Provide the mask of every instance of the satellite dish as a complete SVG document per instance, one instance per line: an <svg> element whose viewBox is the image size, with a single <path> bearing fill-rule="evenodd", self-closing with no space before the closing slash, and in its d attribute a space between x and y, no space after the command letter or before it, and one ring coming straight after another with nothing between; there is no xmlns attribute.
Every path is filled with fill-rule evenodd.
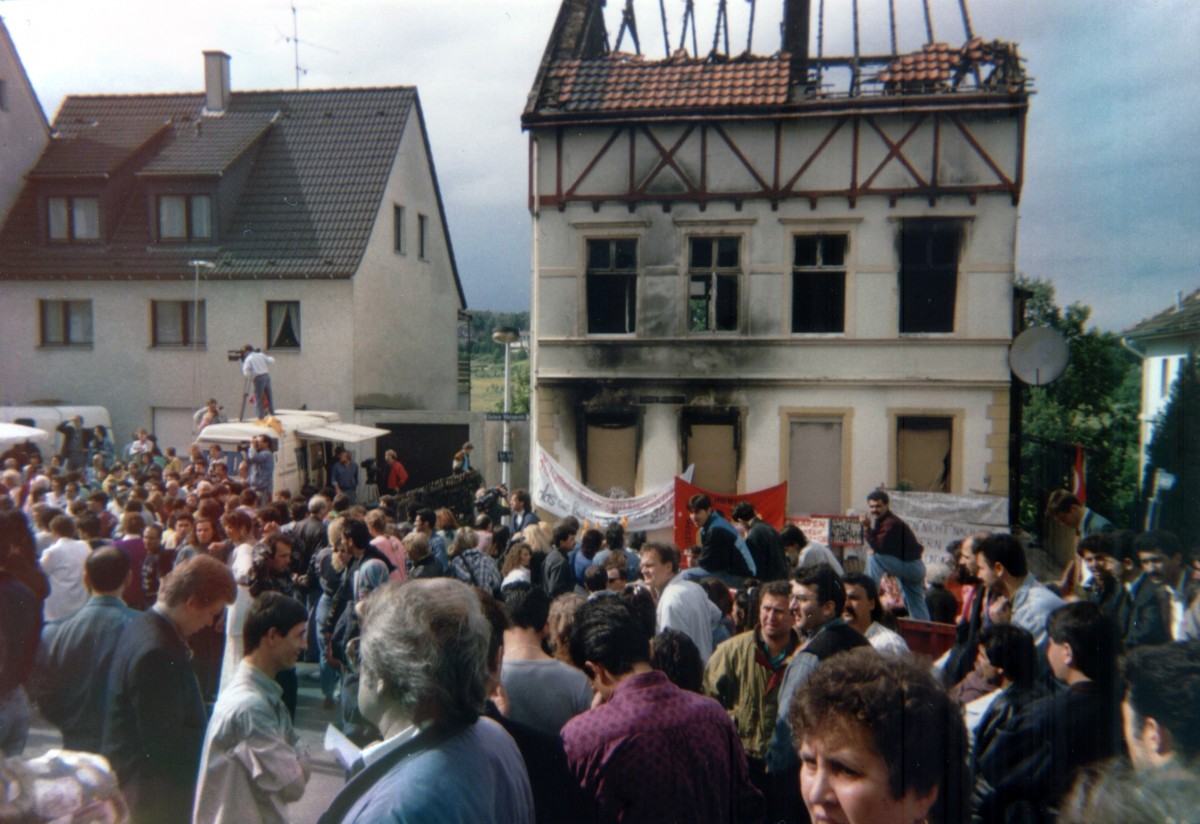
<svg viewBox="0 0 1200 824"><path fill-rule="evenodd" d="M1021 381L1029 385L1042 386L1051 383L1061 377L1069 362L1070 354L1068 343L1062 334L1050 327L1032 327L1022 332L1014 341L1010 349L1009 361L1011 369Z"/></svg>

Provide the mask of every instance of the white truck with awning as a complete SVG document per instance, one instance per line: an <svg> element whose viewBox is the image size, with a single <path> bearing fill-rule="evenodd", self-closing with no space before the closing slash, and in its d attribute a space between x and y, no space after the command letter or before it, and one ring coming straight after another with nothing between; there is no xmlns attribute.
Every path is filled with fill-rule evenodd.
<svg viewBox="0 0 1200 824"><path fill-rule="evenodd" d="M296 494L304 484L310 483L318 487L327 484L326 468L334 446L368 444L378 437L388 434L388 430L342 421L337 413L311 410L277 410L274 420L279 423L279 430L262 421L248 419L212 424L204 428L194 442L206 449L213 444L219 444L226 452L236 453L238 445L247 444L256 435L265 435L273 441L275 456L274 490L287 489ZM360 472L360 490L365 482L365 474ZM230 467L231 473L237 469L235 461ZM374 448L367 448L368 455L373 456Z"/></svg>

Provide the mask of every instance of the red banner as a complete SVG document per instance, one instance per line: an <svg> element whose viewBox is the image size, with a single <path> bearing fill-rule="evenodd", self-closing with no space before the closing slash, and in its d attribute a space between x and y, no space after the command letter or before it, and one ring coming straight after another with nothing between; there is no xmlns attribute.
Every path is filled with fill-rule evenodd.
<svg viewBox="0 0 1200 824"><path fill-rule="evenodd" d="M785 525L787 497L787 483L745 494L724 494L712 492L676 477L675 484L674 541L686 557L687 548L698 542L697 530L690 520L686 504L692 495L704 493L712 500L714 507L728 520L733 506L745 500L753 505L758 516L778 530Z"/></svg>

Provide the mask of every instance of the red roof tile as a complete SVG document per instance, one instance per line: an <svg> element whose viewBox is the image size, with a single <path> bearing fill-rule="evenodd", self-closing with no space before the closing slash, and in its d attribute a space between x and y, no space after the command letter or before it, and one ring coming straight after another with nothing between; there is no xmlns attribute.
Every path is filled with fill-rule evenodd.
<svg viewBox="0 0 1200 824"><path fill-rule="evenodd" d="M718 62L680 57L651 62L638 56L618 54L602 58L559 60L551 64L548 79L555 89L546 98L543 110L567 112L621 112L663 109L729 107L766 107L784 104L788 100L789 68L787 56L757 57Z"/></svg>

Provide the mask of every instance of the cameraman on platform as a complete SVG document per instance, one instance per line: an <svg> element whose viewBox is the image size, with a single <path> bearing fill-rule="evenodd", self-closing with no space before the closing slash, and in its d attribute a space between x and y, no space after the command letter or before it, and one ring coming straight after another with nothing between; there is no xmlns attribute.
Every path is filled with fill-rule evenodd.
<svg viewBox="0 0 1200 824"><path fill-rule="evenodd" d="M241 349L243 375L253 379L254 393L257 417L260 421L268 415L274 415L273 396L269 371L269 366L274 363L274 358L254 349L250 344L245 344Z"/></svg>

